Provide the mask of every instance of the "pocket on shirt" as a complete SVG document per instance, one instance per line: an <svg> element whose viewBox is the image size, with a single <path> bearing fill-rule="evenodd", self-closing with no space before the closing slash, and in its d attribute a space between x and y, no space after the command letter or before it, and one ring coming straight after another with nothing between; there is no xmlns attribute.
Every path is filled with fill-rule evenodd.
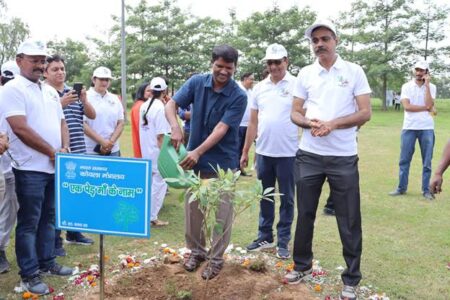
<svg viewBox="0 0 450 300"><path fill-rule="evenodd" d="M210 114L209 117L207 125L209 132L212 132L215 127L221 120L224 114L224 112L219 110L213 109Z"/></svg>

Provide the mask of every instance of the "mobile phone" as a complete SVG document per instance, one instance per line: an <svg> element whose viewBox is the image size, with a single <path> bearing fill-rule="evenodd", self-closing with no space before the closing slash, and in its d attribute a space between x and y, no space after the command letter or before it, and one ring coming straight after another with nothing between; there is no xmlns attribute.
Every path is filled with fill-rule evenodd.
<svg viewBox="0 0 450 300"><path fill-rule="evenodd" d="M73 89L74 90L75 90L77 94L77 95L79 99L81 95L81 91L83 88L83 83L76 82L75 84L74 82Z"/></svg>

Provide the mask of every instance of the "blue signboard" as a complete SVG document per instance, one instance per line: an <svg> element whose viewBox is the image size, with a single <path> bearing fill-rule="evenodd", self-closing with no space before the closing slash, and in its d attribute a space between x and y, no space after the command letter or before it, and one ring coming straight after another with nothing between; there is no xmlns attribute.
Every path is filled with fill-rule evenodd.
<svg viewBox="0 0 450 300"><path fill-rule="evenodd" d="M151 160L69 154L57 154L56 159L55 189L56 207L56 227L60 229L95 233L109 235L117 235L135 237L150 237L150 206L151 184Z"/></svg>

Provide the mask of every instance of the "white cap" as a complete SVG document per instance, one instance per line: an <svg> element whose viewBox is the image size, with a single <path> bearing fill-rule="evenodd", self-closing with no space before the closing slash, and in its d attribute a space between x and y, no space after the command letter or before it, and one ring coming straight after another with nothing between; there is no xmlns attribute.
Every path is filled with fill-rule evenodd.
<svg viewBox="0 0 450 300"><path fill-rule="evenodd" d="M427 61L425 61L421 60L423 61L417 61L414 66L414 69L418 68L423 70L427 70L428 69L429 71L429 65Z"/></svg>
<svg viewBox="0 0 450 300"><path fill-rule="evenodd" d="M11 79L12 79L17 75L21 72L20 71L16 61L8 61L1 65L1 76L4 77Z"/></svg>
<svg viewBox="0 0 450 300"><path fill-rule="evenodd" d="M320 27L324 27L330 30L337 36L336 29L333 23L327 20L316 20L311 26L306 29L305 33L305 37L306 37L311 40L312 38L311 36L313 31L318 28Z"/></svg>
<svg viewBox="0 0 450 300"><path fill-rule="evenodd" d="M30 39L26 39L28 40L23 41L18 48L17 53L17 55L22 54L28 55L31 56L48 56L47 49L45 43L39 40Z"/></svg>
<svg viewBox="0 0 450 300"><path fill-rule="evenodd" d="M111 70L109 68L101 66L101 67L96 68L93 73L93 77L100 78L106 78L110 79L114 78L112 76Z"/></svg>
<svg viewBox="0 0 450 300"><path fill-rule="evenodd" d="M283 46L279 44L275 43L273 44L272 44L267 47L265 56L262 60L262 61L271 60L278 60L288 56L287 52L284 46Z"/></svg>
<svg viewBox="0 0 450 300"><path fill-rule="evenodd" d="M167 89L167 85L164 79L160 77L156 77L151 80L150 85L151 90L160 91L164 91Z"/></svg>

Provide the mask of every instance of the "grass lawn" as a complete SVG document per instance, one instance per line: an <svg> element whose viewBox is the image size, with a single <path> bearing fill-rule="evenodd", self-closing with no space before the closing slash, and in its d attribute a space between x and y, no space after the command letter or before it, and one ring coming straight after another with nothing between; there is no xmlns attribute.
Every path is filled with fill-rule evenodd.
<svg viewBox="0 0 450 300"><path fill-rule="evenodd" d="M436 200L431 202L423 199L421 193L421 166L420 151L416 151L411 167L408 193L400 197L392 198L386 194L397 187L398 175L398 163L403 112L391 111L381 112L379 100L374 99L373 104L373 116L371 121L362 128L359 134L359 162L361 187L363 231L362 286L369 286L378 293L384 292L392 299L450 299L450 272L447 268L447 264L450 260L450 183L447 174L443 194L437 195ZM150 254L159 247L155 242L168 244L174 248L184 246L184 223L183 206L178 199L180 190L171 190L160 214L161 219L171 221L167 228L152 229L152 236L150 240L142 240L105 236L106 253L110 258L107 264L118 264L117 254L128 253L146 252ZM315 257L331 276L338 276L337 266L345 266L342 256L342 251L335 218L322 215L321 210L328 195L326 183L317 216L314 244ZM448 131L450 127L450 100L437 100L438 114L435 119L436 123L436 142L433 162L433 166L437 166L443 147L449 138ZM233 230L232 241L235 245L244 246L256 237L257 229L258 207L248 211L237 220ZM97 262L98 238L95 247L66 246L68 257L58 258L59 262L67 265L80 264L84 267ZM19 280L12 239L8 252L8 256L12 262L12 269L9 273L0 275L0 298L16 299L21 297L13 293L13 289ZM121 140L121 148L124 156L131 156L131 147L130 126L126 126L125 132ZM49 278L48 282L58 291L69 284L64 279ZM247 184L256 178L254 173L253 177L243 178L241 184Z"/></svg>

